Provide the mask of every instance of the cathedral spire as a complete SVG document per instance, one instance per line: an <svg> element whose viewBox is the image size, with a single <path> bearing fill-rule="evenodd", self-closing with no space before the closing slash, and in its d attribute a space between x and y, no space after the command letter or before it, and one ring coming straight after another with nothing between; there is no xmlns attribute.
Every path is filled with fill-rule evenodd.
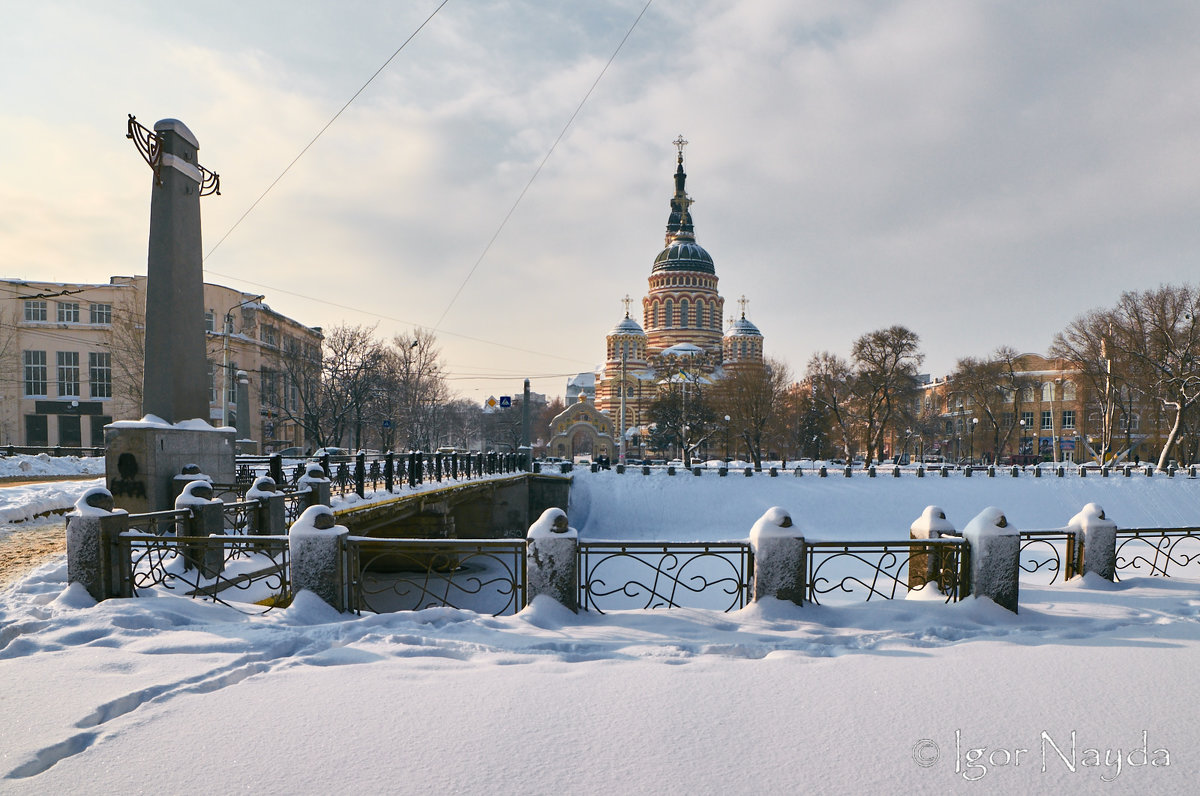
<svg viewBox="0 0 1200 796"><path fill-rule="evenodd" d="M675 193L671 200L671 211L667 227L666 240L666 245L681 239L694 240L694 230L689 208L694 201L688 197L685 189L686 175L683 165L683 151L688 142L680 135L673 143L677 149L677 168L674 176L675 188Z"/></svg>

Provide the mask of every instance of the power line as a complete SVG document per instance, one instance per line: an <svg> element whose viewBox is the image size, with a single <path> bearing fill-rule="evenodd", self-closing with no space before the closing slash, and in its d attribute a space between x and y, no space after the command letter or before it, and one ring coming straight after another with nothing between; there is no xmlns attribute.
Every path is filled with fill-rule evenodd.
<svg viewBox="0 0 1200 796"><path fill-rule="evenodd" d="M205 262L256 207L324 133L392 61L450 0L443 0L433 11L330 119L278 176L234 223L209 251L205 258Z"/></svg>
<svg viewBox="0 0 1200 796"><path fill-rule="evenodd" d="M456 291L434 327L434 331L440 331L441 324L507 224L509 220L578 115L600 81L653 1L648 0L619 43L569 118L561 131L501 221L498 227Z"/></svg>
<svg viewBox="0 0 1200 796"><path fill-rule="evenodd" d="M414 327L424 328L422 324L356 307L310 296L241 277L207 269L207 273L235 280L245 284L268 289L274 292L284 294L357 313ZM445 330L436 330L439 334L537 356L561 360L578 364L584 363L584 360L532 350L493 340L480 338Z"/></svg>

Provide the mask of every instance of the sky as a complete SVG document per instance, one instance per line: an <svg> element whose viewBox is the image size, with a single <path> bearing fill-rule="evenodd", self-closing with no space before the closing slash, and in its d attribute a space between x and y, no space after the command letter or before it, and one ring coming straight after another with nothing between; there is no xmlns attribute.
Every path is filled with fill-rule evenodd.
<svg viewBox="0 0 1200 796"><path fill-rule="evenodd" d="M729 613L689 608L572 613L543 596L517 615L495 617L442 607L373 615L340 614L306 591L287 608L255 617L160 590L97 604L69 576L61 554L0 591L0 706L7 731L0 746L0 790L7 794L80 794L128 790L281 793L379 792L422 793L568 793L584 789L630 793L873 793L1182 793L1194 791L1200 728L1195 720L1194 677L1200 649L1200 583L1183 570L1163 579L1124 569L1118 584L1090 576L1047 585L1046 570L1022 578L1018 614L976 597L952 604L922 598L798 606L769 599ZM669 476L660 469L652 475L576 472L569 514L581 537L643 538L637 523L610 521L637 512L656 540L692 540L697 517L727 522L724 538L744 538L763 506L782 505L805 535L817 523L832 523L845 538L903 539L914 505L936 499L958 529L988 504L1003 508L1013 528L1059 527L1087 501L1099 501L1122 528L1147 520L1160 527L1194 515L1196 480L1177 478L864 478ZM13 503L37 504L36 491L17 487ZM0 536L24 525L0 521ZM94 482L73 480L78 495Z"/></svg>
<svg viewBox="0 0 1200 796"><path fill-rule="evenodd" d="M222 194L202 199L206 280L266 295L270 307L311 326L376 325L381 339L425 327L438 335L451 388L472 400L519 392L526 376L538 392L561 396L568 375L593 369L604 357L604 336L623 315L622 297L641 298L667 222L677 137L682 134L698 241L713 255L728 316L746 296L748 316L765 334L767 355L784 361L798 378L818 350L847 354L856 336L897 323L920 335L928 373L946 375L960 357L985 355L1001 345L1042 353L1071 318L1135 290L1192 280L1193 253L1200 248L1200 169L1196 169L1200 123L1200 6L1187 2L1103 3L805 2L651 2L606 71L605 66L645 6L644 0L551 4L515 0L368 2L19 3L1 0L0 276L91 283L145 270L151 173L123 132L129 112L150 128L158 118L181 118L200 140L200 162L221 175ZM436 9L433 17L363 90L363 86Z"/></svg>

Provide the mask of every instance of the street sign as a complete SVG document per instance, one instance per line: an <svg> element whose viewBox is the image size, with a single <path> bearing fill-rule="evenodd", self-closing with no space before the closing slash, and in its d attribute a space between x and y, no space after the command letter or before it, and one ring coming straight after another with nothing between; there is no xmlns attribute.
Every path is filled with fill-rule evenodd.
<svg viewBox="0 0 1200 796"><path fill-rule="evenodd" d="M484 411L490 412L496 409L498 405L498 401L494 396L490 396L486 399L484 407Z"/></svg>
<svg viewBox="0 0 1200 796"><path fill-rule="evenodd" d="M500 408L511 408L512 404L512 400L511 396L504 395L499 398L499 404Z"/></svg>
<svg viewBox="0 0 1200 796"><path fill-rule="evenodd" d="M382 421L382 428L386 430L392 428L392 422L389 418Z"/></svg>

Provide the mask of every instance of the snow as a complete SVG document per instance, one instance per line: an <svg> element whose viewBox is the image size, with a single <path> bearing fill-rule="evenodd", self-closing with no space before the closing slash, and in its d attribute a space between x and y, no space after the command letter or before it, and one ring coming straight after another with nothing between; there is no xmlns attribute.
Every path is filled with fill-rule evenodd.
<svg viewBox="0 0 1200 796"><path fill-rule="evenodd" d="M749 534L749 540L757 555L760 545L760 540L779 538L790 539L799 538L802 534L800 529L795 527L791 517L787 510L776 506L768 509L753 525Z"/></svg>
<svg viewBox="0 0 1200 796"><path fill-rule="evenodd" d="M57 557L0 595L0 700L5 730L0 750L0 791L13 794L127 792L376 793L571 793L586 789L628 793L929 792L1185 793L1194 789L1200 740L1192 684L1200 656L1200 583L1186 579L1132 578L1114 584L1091 575L1049 588L1022 584L1019 615L980 599L955 604L909 599L830 608L768 600L729 614L687 609L575 614L542 597L516 616L492 617L446 608L360 617L338 614L312 594L302 591L289 608L254 617L175 595L95 602L78 585L67 585L65 560ZM779 506L802 528L842 538L902 538L928 505L941 506L964 527L987 506L1002 507L1011 527L1058 527L1093 501L1120 525L1194 525L1198 482L1184 479L837 478L648 476L601 473L578 475L568 516L582 538L745 538L757 519Z"/></svg>

